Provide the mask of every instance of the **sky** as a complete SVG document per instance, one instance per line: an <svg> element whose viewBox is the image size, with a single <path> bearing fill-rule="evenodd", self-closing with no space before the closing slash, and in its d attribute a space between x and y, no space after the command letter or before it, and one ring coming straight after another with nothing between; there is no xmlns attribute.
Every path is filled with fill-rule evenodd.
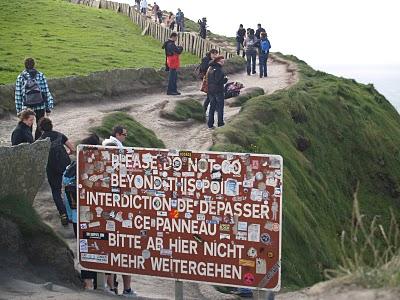
<svg viewBox="0 0 400 300"><path fill-rule="evenodd" d="M261 23L268 33L273 49L271 50L295 55L304 60L313 66L334 65L400 65L400 40L397 32L400 28L400 0L278 0L274 1L260 0L218 0L157 0L161 8L176 12L177 8L181 8L187 17L196 20L202 17L207 16L209 28L212 32L230 36L234 36L239 24L243 23L247 27L255 28L257 23ZM121 1L133 4L133 0ZM147 1L151 3L155 1Z"/></svg>

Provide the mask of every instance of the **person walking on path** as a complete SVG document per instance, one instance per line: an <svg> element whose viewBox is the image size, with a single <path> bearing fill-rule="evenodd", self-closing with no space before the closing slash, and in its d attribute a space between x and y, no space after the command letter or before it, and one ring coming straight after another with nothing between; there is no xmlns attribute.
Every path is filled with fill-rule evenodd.
<svg viewBox="0 0 400 300"><path fill-rule="evenodd" d="M51 188L53 199L59 213L62 225L67 227L68 221L65 205L64 206L62 195L62 182L63 174L67 167L71 162L69 157L74 151L74 147L73 145L64 134L53 130L53 126L52 122L49 118L45 117L39 123L40 128L43 133L40 138L42 140L49 138L51 143L47 166L46 168L48 181ZM69 149L69 154L66 149L65 145Z"/></svg>
<svg viewBox="0 0 400 300"><path fill-rule="evenodd" d="M33 58L27 58L25 61L25 69L17 78L15 88L15 102L17 115L24 109L29 108L35 112L36 116L36 129L34 137L36 141L40 137L41 133L40 129L38 125L40 119L50 114L54 105L54 101L49 89L45 75L35 69L35 62Z"/></svg>
<svg viewBox="0 0 400 300"><path fill-rule="evenodd" d="M184 24L185 19L184 14L181 10L182 9L178 8L178 11L176 15L177 31L179 32L183 32L185 31Z"/></svg>
<svg viewBox="0 0 400 300"><path fill-rule="evenodd" d="M240 55L240 50L243 49L243 57L245 57L244 45L244 41L246 33L246 28L245 30L243 24L240 24L239 28L236 34L237 50L237 55Z"/></svg>
<svg viewBox="0 0 400 300"><path fill-rule="evenodd" d="M154 3L154 4L152 8L152 13L154 17L154 20L157 24L158 16L158 12L160 9L159 5L155 2Z"/></svg>
<svg viewBox="0 0 400 300"><path fill-rule="evenodd" d="M270 41L268 40L267 33L265 32L261 32L261 38L259 42L259 62L260 78L269 76L268 75L267 68L267 62L269 54L269 51L271 47Z"/></svg>
<svg viewBox="0 0 400 300"><path fill-rule="evenodd" d="M18 124L12 133L11 138L11 142L13 146L18 145L23 143L27 143L30 144L34 142L34 139L32 134L32 130L33 124L35 120L35 113L33 110L29 109L25 109L18 114L19 121Z"/></svg>
<svg viewBox="0 0 400 300"><path fill-rule="evenodd" d="M260 40L261 36L262 31L263 32L267 32L266 31L263 27L262 29L262 25L260 23L259 25L258 23L257 28L255 35L258 40Z"/></svg>
<svg viewBox="0 0 400 300"><path fill-rule="evenodd" d="M140 5L140 10L142 14L146 16L147 14L148 5L147 0L141 0Z"/></svg>
<svg viewBox="0 0 400 300"><path fill-rule="evenodd" d="M127 129L120 125L118 125L113 128L112 133L109 139L105 139L102 144L104 146L111 146L121 148L125 147L123 145L128 135ZM133 298L137 297L136 293L131 287L131 275L122 275L124 288L122 296ZM107 274L107 281L108 291L114 294L117 294L117 290L114 283L114 275Z"/></svg>
<svg viewBox="0 0 400 300"><path fill-rule="evenodd" d="M175 28L175 17L173 13L171 12L167 18L166 23L167 27L172 30L176 29Z"/></svg>
<svg viewBox="0 0 400 300"><path fill-rule="evenodd" d="M207 33L207 20L204 16L201 20L198 20L199 28L199 34L201 38L206 39Z"/></svg>
<svg viewBox="0 0 400 300"><path fill-rule="evenodd" d="M224 60L224 56L217 56L214 60L210 62L210 69L208 72L208 96L210 99L210 108L208 120L208 129L214 129L214 119L215 111L217 111L218 119L218 127L224 126L224 118L223 120L224 112L224 86L228 80L223 71Z"/></svg>
<svg viewBox="0 0 400 300"><path fill-rule="evenodd" d="M215 59L218 55L218 50L214 49L211 49L203 59L199 67L199 76L203 81L204 83L204 80L209 80L206 77L207 72L210 67L209 65L211 61ZM210 99L207 92L207 97L203 105L204 109L205 114L206 113L209 105L210 103ZM207 81L207 86L208 84L208 82Z"/></svg>
<svg viewBox="0 0 400 300"><path fill-rule="evenodd" d="M257 42L258 42L254 34L254 29L250 29L249 31L249 35L247 37L244 42L246 56L247 64L247 73L248 75L252 74L256 74L256 67L257 47Z"/></svg>
<svg viewBox="0 0 400 300"><path fill-rule="evenodd" d="M169 71L169 75L167 95L180 95L177 89L177 83L178 75L177 71L180 66L180 56L183 51L183 47L175 45L177 38L177 33L173 32L170 36L169 40L165 42L162 48L165 49L166 59L166 71Z"/></svg>

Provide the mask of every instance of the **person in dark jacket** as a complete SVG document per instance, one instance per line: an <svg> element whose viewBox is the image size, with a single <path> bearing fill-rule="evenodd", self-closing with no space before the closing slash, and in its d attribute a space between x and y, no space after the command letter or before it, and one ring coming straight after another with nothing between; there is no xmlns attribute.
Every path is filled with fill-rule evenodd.
<svg viewBox="0 0 400 300"><path fill-rule="evenodd" d="M207 70L208 72L210 62L215 59L218 55L218 50L214 49L211 49L203 59L199 67L199 75L202 80L204 80L204 77L206 76ZM209 105L210 103L210 99L207 93L207 97L203 105L204 107L204 111L206 114Z"/></svg>
<svg viewBox="0 0 400 300"><path fill-rule="evenodd" d="M169 79L168 86L167 95L180 95L177 89L177 80L178 76L177 71L180 66L180 56L183 51L183 47L175 45L177 38L177 33L173 32L170 36L169 40L165 42L162 48L165 49L166 61L166 71L169 71Z"/></svg>
<svg viewBox="0 0 400 300"><path fill-rule="evenodd" d="M247 73L248 75L252 74L256 74L256 65L257 49L258 41L254 34L254 29L250 29L247 38L246 38L244 43L246 56L247 64Z"/></svg>
<svg viewBox="0 0 400 300"><path fill-rule="evenodd" d="M257 31L256 29L255 35L258 40L260 40L261 34L261 32L266 32L266 31L263 27L262 29L262 25L260 24L257 25Z"/></svg>
<svg viewBox="0 0 400 300"><path fill-rule="evenodd" d="M12 133L11 140L11 142L13 146L18 145L24 143L28 143L30 144L34 142L34 139L32 133L32 127L35 120L36 115L34 111L30 109L25 109L18 114L19 122L18 124Z"/></svg>
<svg viewBox="0 0 400 300"><path fill-rule="evenodd" d="M240 55L240 50L242 47L243 51L243 57L245 57L244 45L244 41L246 33L246 28L245 30L243 24L240 24L239 28L236 34L237 50L237 55Z"/></svg>
<svg viewBox="0 0 400 300"><path fill-rule="evenodd" d="M51 119L44 117L39 123L40 128L43 133L40 139L45 139L49 138L51 143L50 151L46 168L48 181L51 188L53 199L59 213L62 225L67 227L68 223L66 208L63 202L62 193L62 184L63 174L68 165L71 163L69 155L74 152L74 147L73 145L64 134L53 130L53 125ZM69 153L66 151L65 146L69 149Z"/></svg>
<svg viewBox="0 0 400 300"><path fill-rule="evenodd" d="M198 20L199 28L199 34L201 38L206 39L207 33L207 20L204 16L201 20Z"/></svg>
<svg viewBox="0 0 400 300"><path fill-rule="evenodd" d="M269 76L268 75L267 68L267 62L271 45L268 39L267 34L266 32L261 32L261 38L259 42L259 62L260 78Z"/></svg>
<svg viewBox="0 0 400 300"><path fill-rule="evenodd" d="M210 109L208 121L208 129L214 129L214 117L215 111L217 111L218 119L218 127L224 126L224 121L223 117L224 113L224 86L228 80L223 71L224 60L224 56L217 56L214 60L210 62L210 69L208 75L208 96L210 99Z"/></svg>

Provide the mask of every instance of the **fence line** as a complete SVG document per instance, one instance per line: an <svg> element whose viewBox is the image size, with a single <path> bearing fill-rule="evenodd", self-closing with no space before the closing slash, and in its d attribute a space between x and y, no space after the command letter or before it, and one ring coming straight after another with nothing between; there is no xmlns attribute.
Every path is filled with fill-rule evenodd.
<svg viewBox="0 0 400 300"><path fill-rule="evenodd" d="M129 17L133 23L137 24L142 29L144 33L162 42L165 42L173 31L170 29L152 21L152 20L141 14L132 6L128 4L105 0L68 0L73 3L85 5L101 9L109 9ZM220 46L191 33L185 32L178 32L178 37L177 44L183 47L184 50L200 57L204 57L209 50L213 49L217 49L221 55L228 59L234 56L234 53L221 48Z"/></svg>

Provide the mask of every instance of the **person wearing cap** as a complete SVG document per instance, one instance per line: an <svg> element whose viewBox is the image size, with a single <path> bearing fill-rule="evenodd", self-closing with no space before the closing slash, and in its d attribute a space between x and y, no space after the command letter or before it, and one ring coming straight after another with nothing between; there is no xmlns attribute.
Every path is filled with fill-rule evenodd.
<svg viewBox="0 0 400 300"><path fill-rule="evenodd" d="M224 85L227 83L228 79L223 71L224 60L224 56L217 56L214 60L210 62L210 68L208 72L208 96L210 100L210 108L208 120L208 129L214 129L214 117L215 111L217 111L218 119L218 127L224 126L224 121L223 117L224 113Z"/></svg>

